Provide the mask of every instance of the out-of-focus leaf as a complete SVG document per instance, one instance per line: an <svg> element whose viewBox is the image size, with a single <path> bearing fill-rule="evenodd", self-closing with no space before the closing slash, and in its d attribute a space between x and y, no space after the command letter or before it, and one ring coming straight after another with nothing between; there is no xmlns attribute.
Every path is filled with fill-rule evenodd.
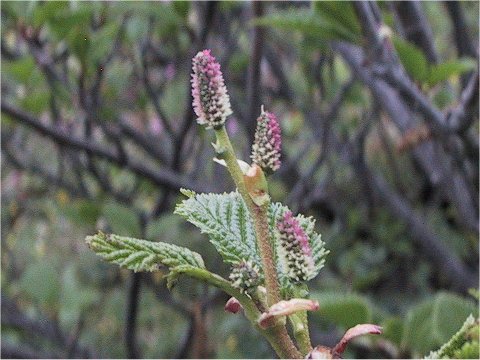
<svg viewBox="0 0 480 360"><path fill-rule="evenodd" d="M144 38L148 31L148 23L144 17L134 15L130 18L126 26L126 35L129 41L134 44Z"/></svg>
<svg viewBox="0 0 480 360"><path fill-rule="evenodd" d="M316 321L322 321L322 319L327 319L335 324L345 329L350 328L358 324L371 322L372 316L372 312L367 299L356 294L350 293L351 294L336 292L313 292L310 297L313 299L318 300L320 307L318 311L309 315Z"/></svg>
<svg viewBox="0 0 480 360"><path fill-rule="evenodd" d="M66 8L68 7L68 1L48 1L46 2L38 2L35 7L33 11L32 18L33 24L35 27L39 27L49 20L54 18Z"/></svg>
<svg viewBox="0 0 480 360"><path fill-rule="evenodd" d="M357 42L357 35L353 33L348 29L344 28L339 22L333 21L327 18L323 18L313 11L301 9L299 10L289 10L282 12L278 12L274 14L255 19L254 24L262 26L269 26L284 30L296 30L309 35L315 37L319 40L325 41L332 40L344 40L352 42Z"/></svg>
<svg viewBox="0 0 480 360"><path fill-rule="evenodd" d="M80 284L74 265L69 265L62 275L62 281L60 297L60 311L59 309L60 320L66 325L70 327L74 325L78 321L80 314L97 301L99 300L100 294L98 290L84 287Z"/></svg>
<svg viewBox="0 0 480 360"><path fill-rule="evenodd" d="M332 22L336 22L342 26L347 29L353 34L361 34L361 29L352 4L350 1L317 1L313 3L313 5L316 13L320 16L328 19Z"/></svg>
<svg viewBox="0 0 480 360"><path fill-rule="evenodd" d="M44 306L53 307L57 302L61 287L59 275L60 274L56 266L52 261L48 261L44 257L36 262L28 265L20 280L20 289L24 292L34 301L39 303Z"/></svg>
<svg viewBox="0 0 480 360"><path fill-rule="evenodd" d="M13 62L3 62L2 67L2 75L5 73L13 77L21 83L25 83L29 81L32 74L35 68L35 61L31 56L27 56Z"/></svg>
<svg viewBox="0 0 480 360"><path fill-rule="evenodd" d="M434 300L429 300L415 307L408 312L402 341L402 345L413 351L414 354L422 356L437 348L450 339L462 325L466 317L471 314L477 314L478 312L473 302L451 293L441 292L435 296Z"/></svg>
<svg viewBox="0 0 480 360"><path fill-rule="evenodd" d="M444 342L448 340L459 329L463 323L465 318L470 314L478 315L478 310L475 306L474 303L455 294L442 292L436 296L432 314L432 322L434 333L438 339Z"/></svg>
<svg viewBox="0 0 480 360"><path fill-rule="evenodd" d="M111 22L104 26L96 32L90 34L90 38L89 51L88 53L90 61L95 65L101 62L107 55L111 50L114 44L120 26L119 23Z"/></svg>
<svg viewBox="0 0 480 360"><path fill-rule="evenodd" d="M131 209L127 207L114 202L109 202L104 205L102 210L102 214L106 219L113 233L124 235L128 235L134 237L141 237L141 226L138 218L135 212Z"/></svg>
<svg viewBox="0 0 480 360"><path fill-rule="evenodd" d="M56 38L58 40L64 39L69 34L76 31L80 28L86 29L93 14L93 9L89 6L82 6L76 10L68 11L64 11L56 16L49 19L48 24L50 29L52 33Z"/></svg>
<svg viewBox="0 0 480 360"><path fill-rule="evenodd" d="M383 336L391 341L398 346L402 345L401 344L403 333L403 327L404 325L402 319L398 317L393 317L388 319L382 324L383 330Z"/></svg>
<svg viewBox="0 0 480 360"><path fill-rule="evenodd" d="M165 91L162 97L161 105L169 119L173 119L178 117L182 115L183 111L182 107L179 107L178 104L183 102L186 100L187 92L187 88L185 87L186 79L178 79L178 81L174 81L170 83L168 87L166 87Z"/></svg>
<svg viewBox="0 0 480 360"><path fill-rule="evenodd" d="M186 1L173 1L172 4L173 8L177 14L181 16L184 19L186 19L188 15L190 8L190 2Z"/></svg>
<svg viewBox="0 0 480 360"><path fill-rule="evenodd" d="M146 231L146 238L150 240L170 242L171 243L175 242L174 238L178 233L178 226L184 221L179 217L173 214L169 214L161 217L155 221L149 222Z"/></svg>
<svg viewBox="0 0 480 360"><path fill-rule="evenodd" d="M29 93L26 97L22 99L21 104L24 110L34 114L39 114L48 107L50 95L47 91L36 91L32 93Z"/></svg>
<svg viewBox="0 0 480 360"><path fill-rule="evenodd" d="M66 38L69 48L75 56L77 56L81 63L85 63L86 57L88 53L90 43L90 39L89 34L85 28L78 26L76 26L74 31L71 31Z"/></svg>
<svg viewBox="0 0 480 360"><path fill-rule="evenodd" d="M431 326L431 321L433 306L433 302L428 301L412 309L408 312L403 334L402 345L420 354L425 354L431 349L435 348L435 342L431 334L432 327Z"/></svg>
<svg viewBox="0 0 480 360"><path fill-rule="evenodd" d="M432 352L425 358L428 359L442 359L446 358L467 359L479 359L479 326L478 319L476 320L471 314L463 324L461 328L452 336L448 342L443 345L439 350Z"/></svg>
<svg viewBox="0 0 480 360"><path fill-rule="evenodd" d="M78 225L83 226L91 226L95 225L100 214L101 210L99 203L97 202L86 200L78 200L66 203L61 209L63 213L69 220Z"/></svg>
<svg viewBox="0 0 480 360"><path fill-rule="evenodd" d="M404 40L397 36L393 36L392 40L400 60L408 74L416 81L424 82L428 76L428 63L426 58L423 52L416 46Z"/></svg>
<svg viewBox="0 0 480 360"><path fill-rule="evenodd" d="M464 58L460 59L449 61L439 64L431 66L429 70L429 74L426 80L428 85L433 86L439 83L448 79L453 76L457 76L469 71L474 70L477 64L475 60L470 58Z"/></svg>

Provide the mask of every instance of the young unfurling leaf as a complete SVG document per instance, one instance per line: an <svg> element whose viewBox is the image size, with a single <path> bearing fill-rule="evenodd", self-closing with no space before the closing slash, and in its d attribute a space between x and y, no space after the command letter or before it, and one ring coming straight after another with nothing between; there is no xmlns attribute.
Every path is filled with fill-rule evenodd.
<svg viewBox="0 0 480 360"><path fill-rule="evenodd" d="M202 257L197 253L183 247L161 242L154 242L126 237L112 234L105 234L100 232L95 235L86 237L86 241L89 246L94 252L103 257L106 261L111 262L135 271L151 271L158 270L159 266L174 267L182 265L187 265L199 268L205 268Z"/></svg>

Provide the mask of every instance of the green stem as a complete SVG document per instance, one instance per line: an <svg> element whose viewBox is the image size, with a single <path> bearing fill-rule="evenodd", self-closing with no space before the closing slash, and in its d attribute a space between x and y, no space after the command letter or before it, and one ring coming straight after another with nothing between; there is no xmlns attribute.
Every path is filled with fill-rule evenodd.
<svg viewBox="0 0 480 360"><path fill-rule="evenodd" d="M294 344L289 335L285 326L283 325L278 325L261 331L270 343L279 357L285 359L302 359L303 357Z"/></svg>
<svg viewBox="0 0 480 360"><path fill-rule="evenodd" d="M238 190L245 202L253 219L257 238L257 242L262 260L266 283L267 297L268 307L281 300L279 284L274 259L272 246L270 240L268 213L269 202L264 202L261 206L257 205L253 202L245 183L244 175L239 165L233 148L227 133L225 127L215 130L217 140L216 147L217 153L225 162ZM278 324L267 329L262 329L257 325L258 315L258 309L254 312L249 309L244 307L247 317L255 324L257 328L268 340L278 355L282 358L301 358L301 355L289 335L284 324Z"/></svg>
<svg viewBox="0 0 480 360"><path fill-rule="evenodd" d="M267 294L267 303L269 307L281 300L278 278L275 266L273 252L271 244L269 240L270 232L269 234L268 213L268 203L261 206L259 206L252 204L252 211L256 233L259 240L257 242L259 247L260 253L264 267L265 279Z"/></svg>
<svg viewBox="0 0 480 360"><path fill-rule="evenodd" d="M212 273L207 270L190 266L181 266L176 268L176 273L184 273L189 276L206 282L221 289L238 300L241 304L248 319L254 324L257 329L269 342L279 357L292 359L293 358L300 358L302 357L300 353L296 348L293 342L289 336L285 326L279 325L265 329L258 326L257 321L260 315L260 313L252 300L247 296L231 285L227 280L216 274Z"/></svg>
<svg viewBox="0 0 480 360"><path fill-rule="evenodd" d="M292 324L293 332L295 338L301 353L302 353L302 356L306 356L312 349L308 326L307 314L306 310L295 314L290 315L289 318L290 323Z"/></svg>
<svg viewBox="0 0 480 360"><path fill-rule="evenodd" d="M248 205L250 201L248 193L245 184L242 171L237 161L233 147L229 139L228 135L224 126L223 125L220 129L216 129L215 132L217 140L217 144L220 148L217 153L221 158L225 160L227 167L236 186L239 192L247 204Z"/></svg>
<svg viewBox="0 0 480 360"><path fill-rule="evenodd" d="M238 164L233 148L226 131L225 126L215 131L217 139L217 144L219 155L225 160L228 169L236 185L248 208L253 219L257 238L257 243L259 247L265 274L267 295L267 304L271 306L281 300L277 274L274 262L273 251L269 240L268 209L268 203L258 207L252 200L245 184L244 175Z"/></svg>

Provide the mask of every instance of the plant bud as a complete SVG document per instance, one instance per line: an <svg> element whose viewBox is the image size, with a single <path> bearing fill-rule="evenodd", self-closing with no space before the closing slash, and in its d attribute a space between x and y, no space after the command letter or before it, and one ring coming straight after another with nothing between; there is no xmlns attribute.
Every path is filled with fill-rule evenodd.
<svg viewBox="0 0 480 360"><path fill-rule="evenodd" d="M242 305L240 303L235 297L231 297L227 302L225 305L224 310L227 312L233 313L235 314L241 310L242 309Z"/></svg>
<svg viewBox="0 0 480 360"><path fill-rule="evenodd" d="M257 125L255 133L255 139L252 148L251 160L258 165L268 174L272 173L280 167L281 163L280 159L281 151L281 130L276 117L273 113L263 111L263 106L262 111L260 116L257 120Z"/></svg>
<svg viewBox="0 0 480 360"><path fill-rule="evenodd" d="M281 220L277 223L277 227L279 234L279 242L282 250L280 251L284 261L284 267L289 278L293 281L298 282L310 280L315 275L314 262L308 237L302 229L298 220L292 215L291 211L287 211Z"/></svg>
<svg viewBox="0 0 480 360"><path fill-rule="evenodd" d="M192 85L193 106L197 117L197 122L202 125L206 125L206 129L213 128L218 129L223 126L227 118L232 112L229 98L220 67L220 65L212 55L210 50L202 50L192 59L192 66L193 72L191 81Z"/></svg>
<svg viewBox="0 0 480 360"><path fill-rule="evenodd" d="M263 282L263 277L261 276L259 267L250 261L243 260L243 261L233 266L232 271L229 277L232 282L232 285L237 288L243 293L249 294L253 292L257 286Z"/></svg>

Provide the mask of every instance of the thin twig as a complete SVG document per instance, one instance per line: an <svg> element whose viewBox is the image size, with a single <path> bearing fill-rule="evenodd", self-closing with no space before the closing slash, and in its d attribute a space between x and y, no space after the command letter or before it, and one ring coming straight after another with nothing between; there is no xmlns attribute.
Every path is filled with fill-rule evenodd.
<svg viewBox="0 0 480 360"><path fill-rule="evenodd" d="M3 101L1 107L2 112L10 116L14 119L34 129L40 134L48 137L55 142L68 146L72 149L80 150L90 152L94 155L126 168L148 179L154 183L163 186L167 188L178 189L182 187L193 189L200 192L205 191L206 186L187 179L183 176L171 170L166 168L154 170L139 162L129 161L126 165L122 160L120 156L108 148L101 145L95 142L69 134L67 134L55 127L43 123L39 120L31 115Z"/></svg>
<svg viewBox="0 0 480 360"><path fill-rule="evenodd" d="M128 358L134 359L141 358L140 350L137 343L136 338L136 331L138 307L139 302L140 298L141 280L141 273L132 273L130 277L130 283L128 295L125 330L125 342L127 353Z"/></svg>

